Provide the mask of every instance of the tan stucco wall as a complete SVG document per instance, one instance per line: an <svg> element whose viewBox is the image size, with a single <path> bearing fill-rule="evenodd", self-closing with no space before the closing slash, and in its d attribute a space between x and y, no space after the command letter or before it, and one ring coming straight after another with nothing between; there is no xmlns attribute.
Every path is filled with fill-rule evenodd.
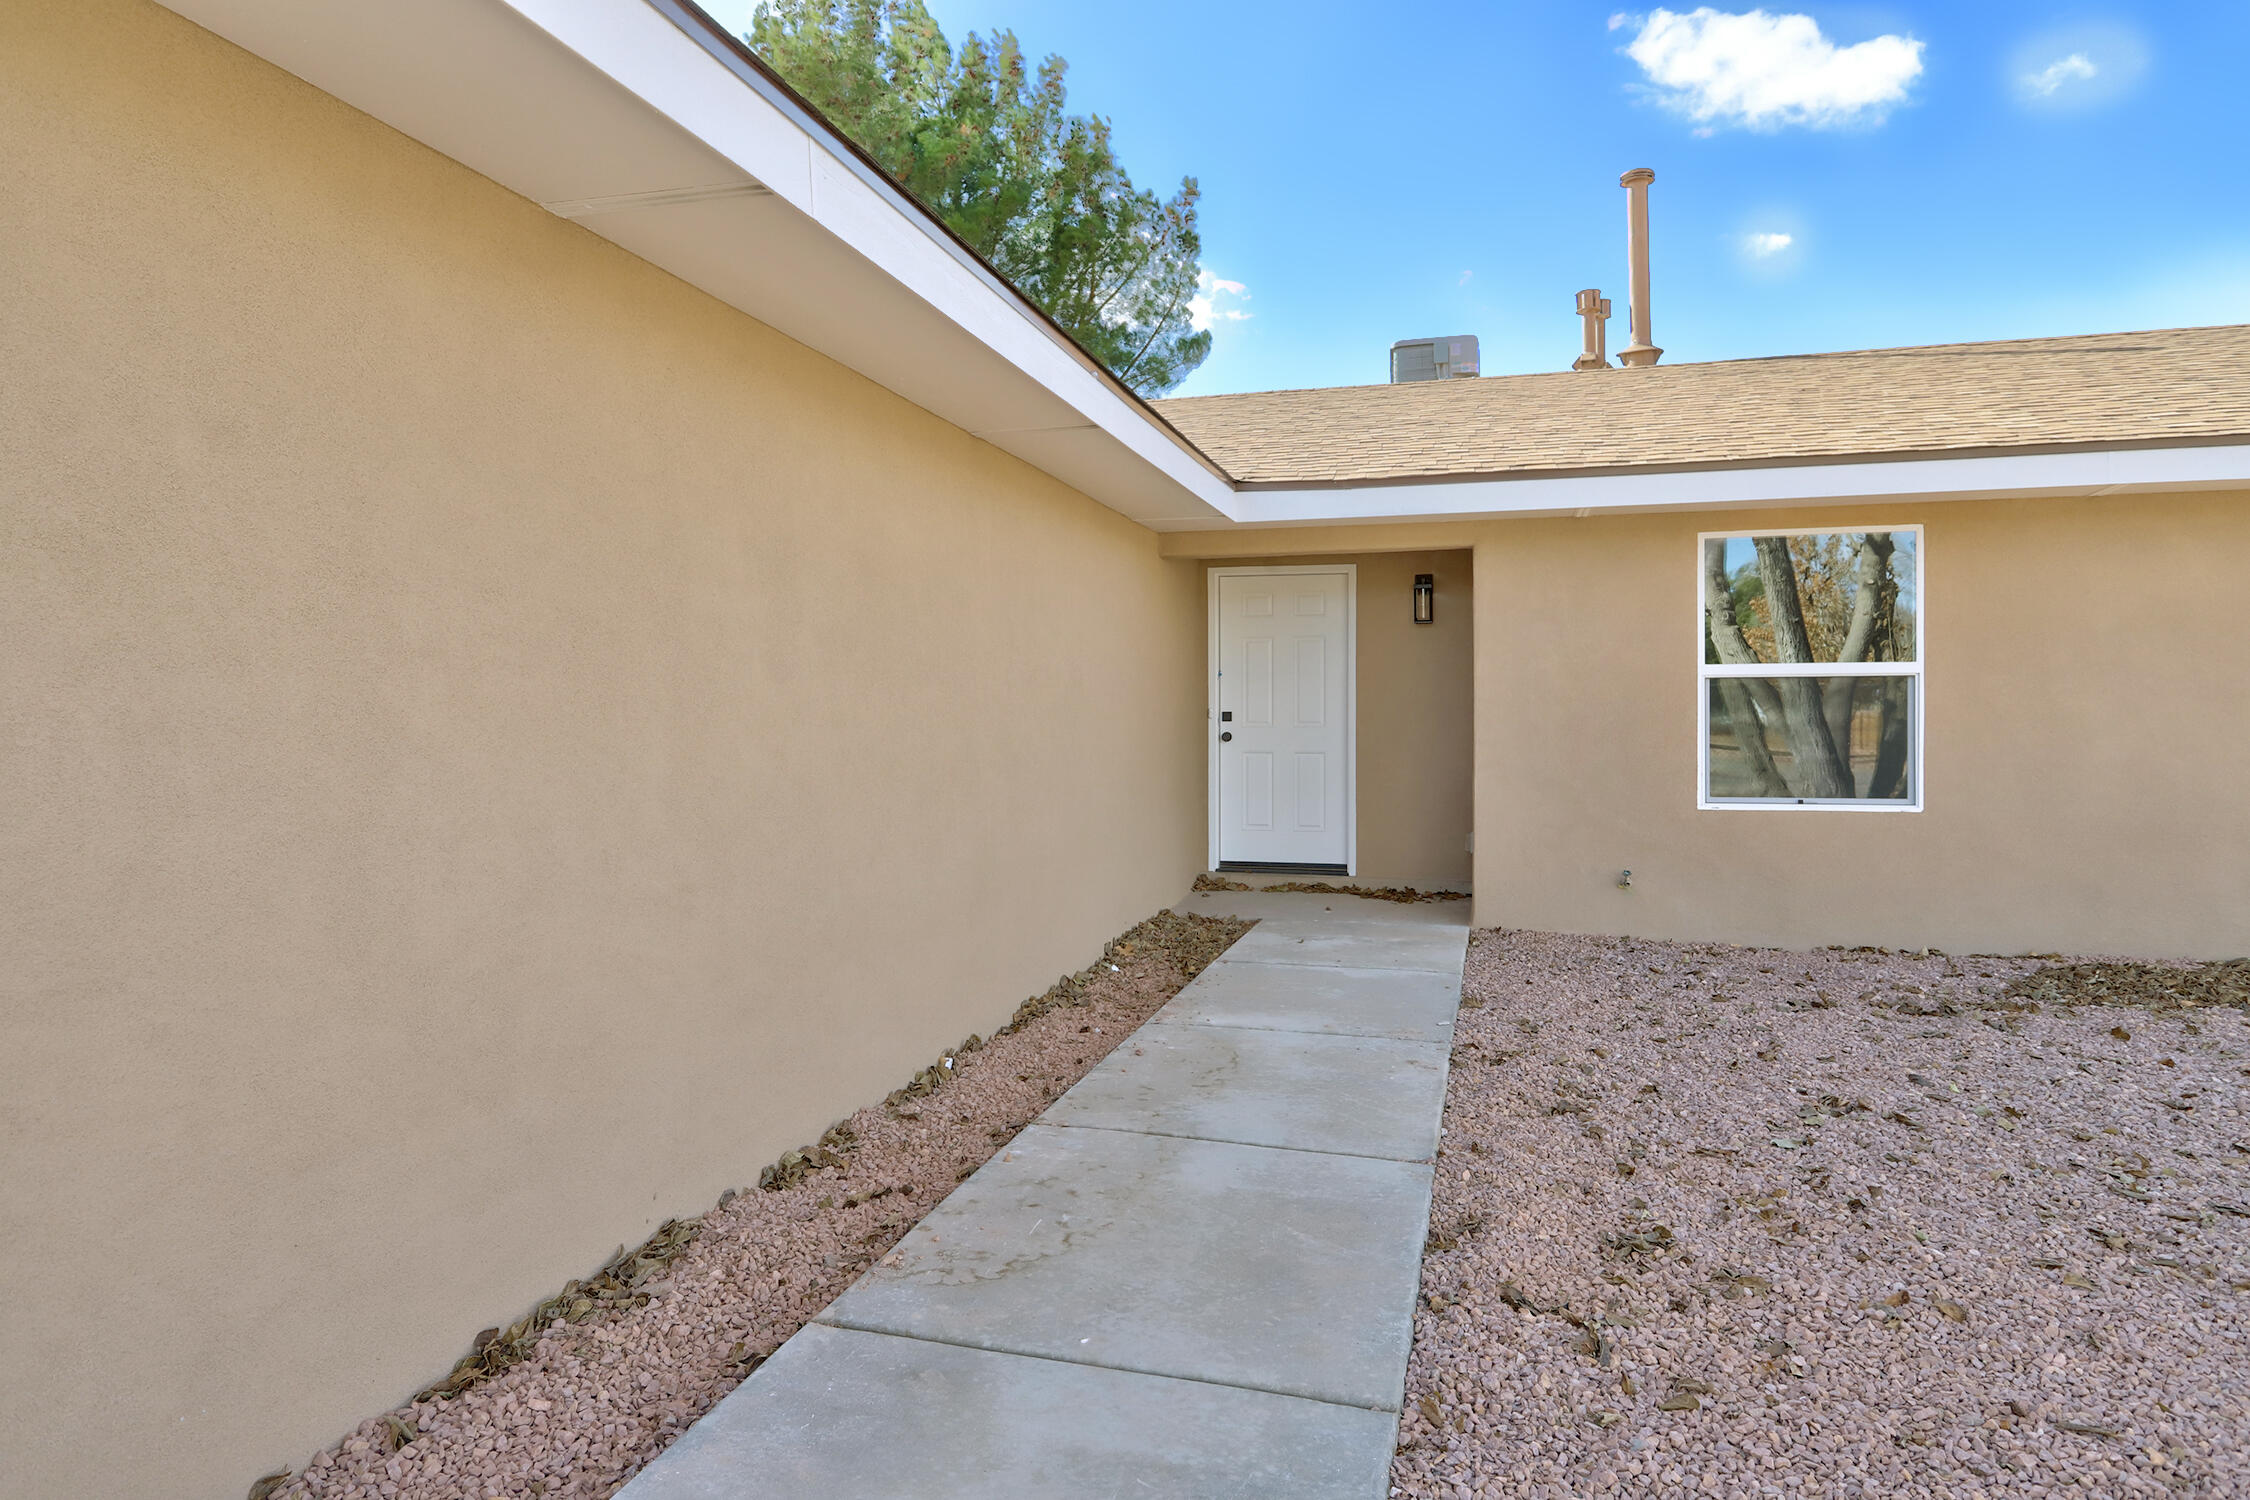
<svg viewBox="0 0 2250 1500"><path fill-rule="evenodd" d="M1308 562L1357 565L1357 876L1359 883L1407 885L1423 889L1465 889L1472 875L1468 849L1473 777L1473 553L1463 550L1229 557L1219 567L1274 566ZM1411 582L1417 573L1433 574L1436 609L1432 624L1417 627L1411 620ZM1271 545L1275 533L1257 533Z"/></svg>
<svg viewBox="0 0 2250 1500"><path fill-rule="evenodd" d="M2250 952L2250 635L2242 609L2241 559L2250 555L2250 495L2203 493L1512 522L1485 526L1476 545L1477 923L1801 946L1831 943L1936 946L1952 951L2062 951L2217 957ZM1925 530L1925 812L1696 810L1698 531L1769 526L1862 529L1920 522Z"/></svg>
<svg viewBox="0 0 2250 1500"><path fill-rule="evenodd" d="M0 1495L232 1496L445 1370L470 1338L882 1093L1182 891L1204 858L1201 565L1161 559L1152 534L266 65L139 0L50 0L0 7L0 387L0 788L0 997L0 1257L17 1272L0 1372Z"/></svg>

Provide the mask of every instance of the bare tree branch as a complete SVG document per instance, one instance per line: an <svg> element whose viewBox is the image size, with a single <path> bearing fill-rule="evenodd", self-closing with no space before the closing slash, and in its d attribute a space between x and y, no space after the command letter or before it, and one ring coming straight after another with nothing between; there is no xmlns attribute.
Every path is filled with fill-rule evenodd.
<svg viewBox="0 0 2250 1500"><path fill-rule="evenodd" d="M1715 678L1733 738L1745 756L1759 785L1758 796L1787 797L1793 794L1774 760L1766 739L1765 730L1748 689L1749 683L1746 679Z"/></svg>
<svg viewBox="0 0 2250 1500"><path fill-rule="evenodd" d="M1708 630L1721 661L1730 665L1756 665L1759 661L1737 621L1725 572L1724 539L1713 538L1705 543L1704 568L1704 592ZM1762 713L1777 721L1781 718L1781 702L1767 679L1740 679Z"/></svg>
<svg viewBox="0 0 2250 1500"><path fill-rule="evenodd" d="M1906 678L1881 679L1880 699L1881 711L1877 753L1868 795L1872 798L1906 798L1910 792L1908 780L1911 686Z"/></svg>
<svg viewBox="0 0 2250 1500"><path fill-rule="evenodd" d="M1881 610L1882 595L1893 545L1887 532L1862 534L1854 548L1855 587L1851 617L1837 659L1843 662L1858 662L1867 658ZM1849 763L1850 729L1856 679L1840 677L1827 681L1823 707L1831 738Z"/></svg>
<svg viewBox="0 0 2250 1500"><path fill-rule="evenodd" d="M1760 689L1774 721L1781 719L1779 701L1770 684L1760 679L1715 678L1733 737L1748 760L1759 785L1759 795L1781 797L1793 795L1770 753L1760 715ZM1746 666L1757 660L1737 621L1725 575L1723 538L1706 542L1704 560L1704 589L1707 626L1722 661Z"/></svg>
<svg viewBox="0 0 2250 1500"><path fill-rule="evenodd" d="M1782 701L1783 719L1790 744L1793 767L1806 797L1849 798L1856 794L1848 764L1838 749L1824 713L1820 680L1811 677L1791 676L1773 680ZM1811 663L1813 658L1787 538L1762 536L1753 538L1778 660L1787 663Z"/></svg>

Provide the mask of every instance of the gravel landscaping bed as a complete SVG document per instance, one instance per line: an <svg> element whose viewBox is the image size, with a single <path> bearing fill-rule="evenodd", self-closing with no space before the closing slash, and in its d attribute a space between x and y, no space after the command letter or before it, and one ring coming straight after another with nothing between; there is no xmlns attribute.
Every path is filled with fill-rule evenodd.
<svg viewBox="0 0 2250 1500"><path fill-rule="evenodd" d="M987 1042L972 1038L894 1093L764 1170L762 1187L731 1193L700 1219L676 1222L584 1283L574 1283L512 1329L487 1331L454 1375L408 1405L369 1420L294 1477L268 1476L252 1496L454 1500L492 1498L609 1496L895 1244L909 1228L1253 924L1163 912L1106 946L1102 959L1022 1006L1013 1022Z"/></svg>
<svg viewBox="0 0 2250 1500"><path fill-rule="evenodd" d="M2171 968L1862 951L1791 952L1493 930L1473 937L1392 1493L1406 1496L1761 1495L1770 1496L2243 1495L2250 1484L2250 1124L2244 1117L2250 964Z"/></svg>

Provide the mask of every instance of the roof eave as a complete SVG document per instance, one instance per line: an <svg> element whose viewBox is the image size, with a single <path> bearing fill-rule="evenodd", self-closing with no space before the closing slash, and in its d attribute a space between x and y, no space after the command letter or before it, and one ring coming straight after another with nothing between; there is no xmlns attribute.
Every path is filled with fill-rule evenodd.
<svg viewBox="0 0 2250 1500"><path fill-rule="evenodd" d="M689 0L391 0L383 6L306 5L300 0L165 0L172 9L353 106L711 294L1132 519L1160 531L1782 505L2250 486L2250 444L2232 440L1730 461L1665 467L1237 483L1154 408L1123 386Z"/></svg>
<svg viewBox="0 0 2250 1500"><path fill-rule="evenodd" d="M2250 432L2119 440L1897 449L1717 458L1699 462L1544 467L1450 472L1440 471L1297 478L1240 479L1234 482L1239 493L1321 490L1363 490L1405 485L1466 484L1556 479L1589 480L1628 476L1750 471L1771 468L1811 468L1937 460L2006 459L2062 454L2119 453L2149 449L2187 447L2222 447L2250 443Z"/></svg>
<svg viewBox="0 0 2250 1500"><path fill-rule="evenodd" d="M1502 519L1623 513L1972 500L2006 497L2031 499L2203 490L2250 490L2250 441L2092 446L2049 452L2017 452L1758 465L1740 464L1649 472L1592 472L1338 486L1263 486L1240 493L1237 526L1276 527ZM1201 528L1171 525L1164 530L1186 532Z"/></svg>
<svg viewBox="0 0 2250 1500"><path fill-rule="evenodd" d="M875 168L709 18L686 0L391 0L383 6L306 5L300 0L165 0L171 9L426 145L565 217L1144 525L1221 524L1233 518L1233 485L1222 471Z"/></svg>

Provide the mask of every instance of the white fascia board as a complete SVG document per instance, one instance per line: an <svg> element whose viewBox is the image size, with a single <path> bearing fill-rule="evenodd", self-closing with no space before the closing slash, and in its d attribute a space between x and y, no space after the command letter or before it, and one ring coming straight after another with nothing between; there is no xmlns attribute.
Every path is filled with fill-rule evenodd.
<svg viewBox="0 0 2250 1500"><path fill-rule="evenodd" d="M1237 523L1246 527L1575 515L1611 512L1737 509L1879 501L1931 501L2250 488L2250 443L1947 459L1921 459L1700 470L1687 472L1564 476L1241 491L1236 498Z"/></svg>
<svg viewBox="0 0 2250 1500"><path fill-rule="evenodd" d="M1200 462L1137 406L1121 397L1005 288L886 190L868 182L858 161L833 151L753 74L735 71L651 0L500 0L638 98L764 185L979 342L1224 519L1233 518L1233 487Z"/></svg>
<svg viewBox="0 0 2250 1500"><path fill-rule="evenodd" d="M646 5L615 0L501 0L513 10L797 208L810 214L813 201L810 139L804 131L772 105L711 64L703 51Z"/></svg>

